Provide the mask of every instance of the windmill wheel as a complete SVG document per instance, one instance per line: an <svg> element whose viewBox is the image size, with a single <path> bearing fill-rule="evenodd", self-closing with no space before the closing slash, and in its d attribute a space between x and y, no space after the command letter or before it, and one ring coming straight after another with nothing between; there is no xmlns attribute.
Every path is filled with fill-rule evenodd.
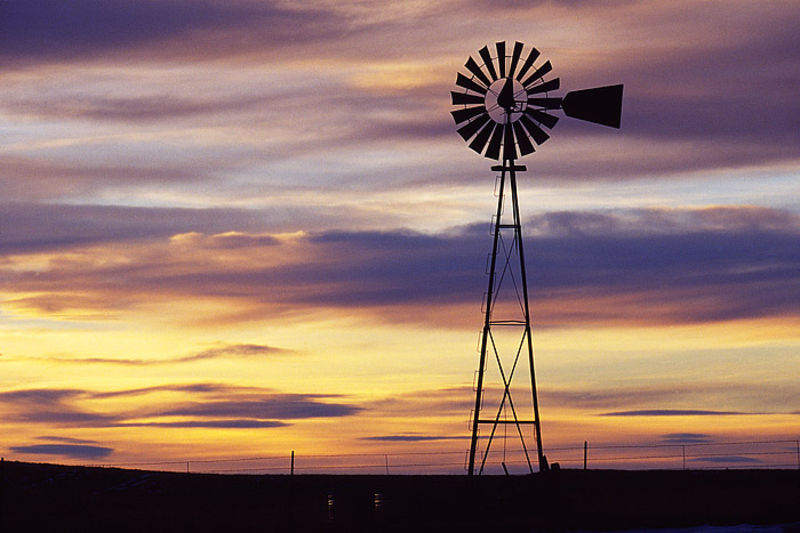
<svg viewBox="0 0 800 533"><path fill-rule="evenodd" d="M621 115L622 85L611 86L570 92L563 98L548 94L560 88L560 78L544 79L553 69L549 60L536 67L540 52L532 47L523 61L524 44L516 41L509 55L504 41L495 44L495 56L486 45L479 51L480 63L471 56L464 65L469 74L457 73L456 85L460 88L451 92L452 104L458 108L451 112L460 134L473 150L492 160L513 160L535 151L534 146L544 143L550 136L544 129L552 129L559 119L547 111L562 109L567 116L619 128Z"/></svg>

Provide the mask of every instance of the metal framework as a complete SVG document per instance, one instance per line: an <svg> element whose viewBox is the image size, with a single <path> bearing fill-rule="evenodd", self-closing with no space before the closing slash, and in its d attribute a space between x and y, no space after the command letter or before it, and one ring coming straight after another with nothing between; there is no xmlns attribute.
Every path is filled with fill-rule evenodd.
<svg viewBox="0 0 800 533"><path fill-rule="evenodd" d="M468 475L475 475L480 427L484 425L492 427L476 473L483 473L498 427L505 424L513 425L516 429L529 471L533 473L528 444L523 426L532 426L535 445L539 471L548 470L547 460L543 453L538 403L535 380L532 333L528 295L527 277L516 181L516 172L525 171L527 167L517 165L509 158L503 165L493 166L491 170L500 172L497 191L498 201L493 226L493 242L488 271L489 276L485 304L484 324L481 335L479 364L475 392L475 403L472 419L472 434L469 454ZM531 411L527 419L519 412L512 395L512 380L518 374L520 360L527 363L530 377ZM495 412L485 416L483 407L487 360L491 355L496 363L503 391ZM501 314L497 308L502 286L509 283L513 286L519 308L515 316ZM515 331L517 340L514 354L504 354L495 334L500 329ZM507 198L506 185L510 190L510 202L512 210L512 219L509 224L503 219ZM520 280L515 278L515 267ZM512 419L506 418L509 411Z"/></svg>

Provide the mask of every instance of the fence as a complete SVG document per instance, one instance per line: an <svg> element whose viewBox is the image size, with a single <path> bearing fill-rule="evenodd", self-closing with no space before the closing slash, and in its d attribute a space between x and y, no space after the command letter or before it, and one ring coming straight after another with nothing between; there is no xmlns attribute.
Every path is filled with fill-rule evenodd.
<svg viewBox="0 0 800 533"><path fill-rule="evenodd" d="M656 468L673 469L746 468L800 468L800 440L763 440L759 441L727 442L664 443L644 445L607 445L574 447L566 448L553 448L550 453L560 454L560 465L571 468L581 468L585 464L594 468L652 469Z"/></svg>
<svg viewBox="0 0 800 533"><path fill-rule="evenodd" d="M545 448L551 463L558 462L561 468L620 469L726 469L739 468L762 469L800 469L800 440L764 440L758 441L715 443L711 442L640 444L633 445L617 444L592 445L587 442L577 446ZM285 455L222 459L205 459L118 463L103 464L99 466L197 473L253 474L462 474L465 470L466 451L417 451L385 453L319 454L297 454L293 451ZM528 473L528 467L524 456L503 461L511 474ZM486 474L501 474L503 470L499 460L487 461Z"/></svg>

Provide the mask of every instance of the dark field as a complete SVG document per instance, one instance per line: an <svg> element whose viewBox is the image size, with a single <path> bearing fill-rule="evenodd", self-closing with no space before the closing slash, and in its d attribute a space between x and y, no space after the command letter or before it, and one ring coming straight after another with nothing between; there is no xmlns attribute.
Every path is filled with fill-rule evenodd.
<svg viewBox="0 0 800 533"><path fill-rule="evenodd" d="M786 529L797 532L800 519L800 470L677 471L559 471L541 475L505 477L428 476L228 475L162 473L108 468L91 468L9 462L2 463L2 493L0 497L0 532L33 531L262 531L490 531L610 530L707 525L766 524L796 524Z"/></svg>

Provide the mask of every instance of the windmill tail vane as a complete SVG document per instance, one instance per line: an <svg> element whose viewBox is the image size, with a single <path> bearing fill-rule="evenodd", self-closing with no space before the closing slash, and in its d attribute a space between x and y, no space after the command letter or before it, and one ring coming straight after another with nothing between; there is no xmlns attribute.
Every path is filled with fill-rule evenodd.
<svg viewBox="0 0 800 533"><path fill-rule="evenodd" d="M550 136L546 130L552 129L560 119L551 112L560 110L568 117L619 129L621 120L623 84L571 91L562 97L550 94L560 89L560 78L545 79L553 70L549 60L537 66L540 52L532 46L523 60L525 48L523 43L515 42L509 54L505 41L496 42L494 55L487 44L478 52L480 62L471 56L464 65L468 74L458 72L456 80L457 90L451 91L452 104L458 108L450 112L459 127L457 131L473 150L492 160L513 160L536 151L534 146L544 143Z"/></svg>

